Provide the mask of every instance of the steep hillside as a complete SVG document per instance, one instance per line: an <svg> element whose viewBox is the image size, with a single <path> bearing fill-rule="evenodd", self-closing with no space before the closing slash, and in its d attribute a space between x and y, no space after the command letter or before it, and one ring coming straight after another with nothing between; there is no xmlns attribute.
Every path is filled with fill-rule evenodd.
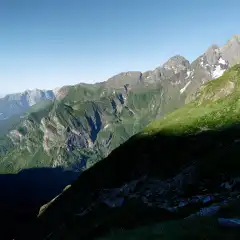
<svg viewBox="0 0 240 240"><path fill-rule="evenodd" d="M240 119L240 65L236 65L226 72L222 77L204 84L198 94L196 100L169 114L160 121L154 121L143 131L133 137L112 152L109 156L81 174L77 181L65 189L63 193L41 208L38 218L31 228L25 229L25 233L16 239L121 239L171 239L175 236L190 239L238 239L240 235L239 226L240 211L239 206L240 193L239 150L240 129L239 125Z"/></svg>
<svg viewBox="0 0 240 240"><path fill-rule="evenodd" d="M8 134L0 140L0 172L17 172L24 168L41 167L55 167L59 166L69 169L80 171L87 169L101 159L107 156L110 152L146 126L152 120L162 118L165 114L173 111L196 97L200 87L204 82L222 75L226 69L238 60L240 48L239 37L235 36L225 45L220 48L215 45L211 47L191 64L183 57L178 55L171 58L164 64L154 70L142 73L137 71L121 73L104 82L95 84L79 84L75 86L66 86L56 91L56 101L42 106L37 105L30 109L30 113L25 115L19 124L8 120L9 126L15 124L13 128L5 127ZM230 92L233 86L230 82L227 88Z"/></svg>

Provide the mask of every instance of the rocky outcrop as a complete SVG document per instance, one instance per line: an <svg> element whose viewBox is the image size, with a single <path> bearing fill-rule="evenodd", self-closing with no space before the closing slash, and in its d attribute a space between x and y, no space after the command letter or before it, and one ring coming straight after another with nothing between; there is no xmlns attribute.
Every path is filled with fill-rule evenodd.
<svg viewBox="0 0 240 240"><path fill-rule="evenodd" d="M186 103L194 99L195 99L197 91L201 85L212 79L215 79L223 75L223 74L228 68L233 66L234 64L238 63L240 55L239 56L240 48L239 36L233 36L226 44L220 47L215 44L208 48L206 52L194 61L191 65L191 70L190 70L192 74L188 78L190 82L187 89L187 94Z"/></svg>

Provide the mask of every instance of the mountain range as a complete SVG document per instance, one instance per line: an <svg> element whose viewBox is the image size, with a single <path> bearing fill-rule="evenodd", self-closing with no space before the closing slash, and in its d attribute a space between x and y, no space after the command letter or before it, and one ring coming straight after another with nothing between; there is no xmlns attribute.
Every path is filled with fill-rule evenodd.
<svg viewBox="0 0 240 240"><path fill-rule="evenodd" d="M12 101L20 101L20 106L28 107L27 114L20 119L14 117L14 127L8 125L8 132L0 141L0 172L17 172L24 168L41 167L62 167L73 170L82 171L88 168L107 155L114 149L145 127L150 121L161 118L166 114L182 106L195 98L199 88L203 83L221 76L225 70L239 62L240 58L240 36L233 36L224 46L220 47L213 45L202 55L191 63L183 57L178 55L171 58L161 66L151 71L143 72L124 72L112 77L104 82L93 84L80 84L73 86L65 86L59 89L55 94L51 91L45 91L26 92L22 94L6 96L3 101L3 107L5 101L12 106ZM8 124L12 122L9 119Z"/></svg>
<svg viewBox="0 0 240 240"><path fill-rule="evenodd" d="M132 71L120 73L103 82L92 84L81 83L73 86L64 86L55 92L38 90L32 93L27 92L17 95L7 95L2 99L4 118L9 118L0 138L0 172L7 177L13 174L18 179L29 179L23 176L28 168L33 176L34 169L48 168L53 170L60 168L75 174L65 180L57 175L55 184L59 187L33 185L23 191L41 195L33 201L34 208L45 203L59 193L63 187L71 183L79 175L78 179L70 185L58 196L41 208L38 218L23 226L18 226L21 230L18 239L92 239L100 236L104 239L131 239L131 235L143 232L146 240L151 232L148 228L149 223L158 232L160 227L166 229L166 236L170 239L171 232L167 231L171 226L186 225L187 230L192 228L192 222L199 223L202 209L207 212L217 208L221 210L230 209L229 217L238 214L237 206L239 195L239 187L236 157L238 153L238 107L240 72L238 63L240 62L240 37L235 35L223 46L213 45L204 53L191 63L180 55L174 56L161 66L153 70L145 72ZM207 234L216 234L229 239L229 232L219 229L218 221L224 217L216 217L204 219L201 230ZM11 187L11 191L7 188L1 193L6 197L1 199L1 206L9 206L8 198L17 199L21 190ZM22 204L26 207L26 199L22 199L18 203ZM5 207L2 216L3 220L8 213ZM48 180L43 181L44 174L39 174L40 183ZM167 219L171 220L168 226L163 225ZM208 227L208 221L218 229ZM15 219L23 219L22 213ZM13 108L8 112L9 106L18 106ZM108 236L109 231L115 235Z"/></svg>

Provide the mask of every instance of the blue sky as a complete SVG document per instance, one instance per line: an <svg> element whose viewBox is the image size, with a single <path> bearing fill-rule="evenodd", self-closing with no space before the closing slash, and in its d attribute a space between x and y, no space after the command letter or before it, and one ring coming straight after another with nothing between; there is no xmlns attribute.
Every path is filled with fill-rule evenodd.
<svg viewBox="0 0 240 240"><path fill-rule="evenodd" d="M74 84L80 82L93 82L102 81L122 71L137 70L143 71L152 69L162 64L170 57L176 54L182 55L191 61L204 52L212 43L223 44L234 34L240 34L240 21L239 14L240 0L204 0L200 1L188 0L76 0L0 0L0 93L6 93L22 91L26 89L40 88L47 89L69 84Z"/></svg>

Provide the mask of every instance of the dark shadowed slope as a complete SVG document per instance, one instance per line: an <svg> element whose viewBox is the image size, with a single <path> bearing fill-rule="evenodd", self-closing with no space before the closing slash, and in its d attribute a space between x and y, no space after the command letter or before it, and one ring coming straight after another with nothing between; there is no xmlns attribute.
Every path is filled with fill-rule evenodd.
<svg viewBox="0 0 240 240"><path fill-rule="evenodd" d="M15 236L16 232L23 231L25 224L30 224L38 212L40 207L41 206L61 192L64 188L79 176L79 172L65 171L61 167L57 168L50 168L28 169L23 170L17 174L0 174L0 217L2 225L1 226L0 239L12 239L11 237Z"/></svg>

